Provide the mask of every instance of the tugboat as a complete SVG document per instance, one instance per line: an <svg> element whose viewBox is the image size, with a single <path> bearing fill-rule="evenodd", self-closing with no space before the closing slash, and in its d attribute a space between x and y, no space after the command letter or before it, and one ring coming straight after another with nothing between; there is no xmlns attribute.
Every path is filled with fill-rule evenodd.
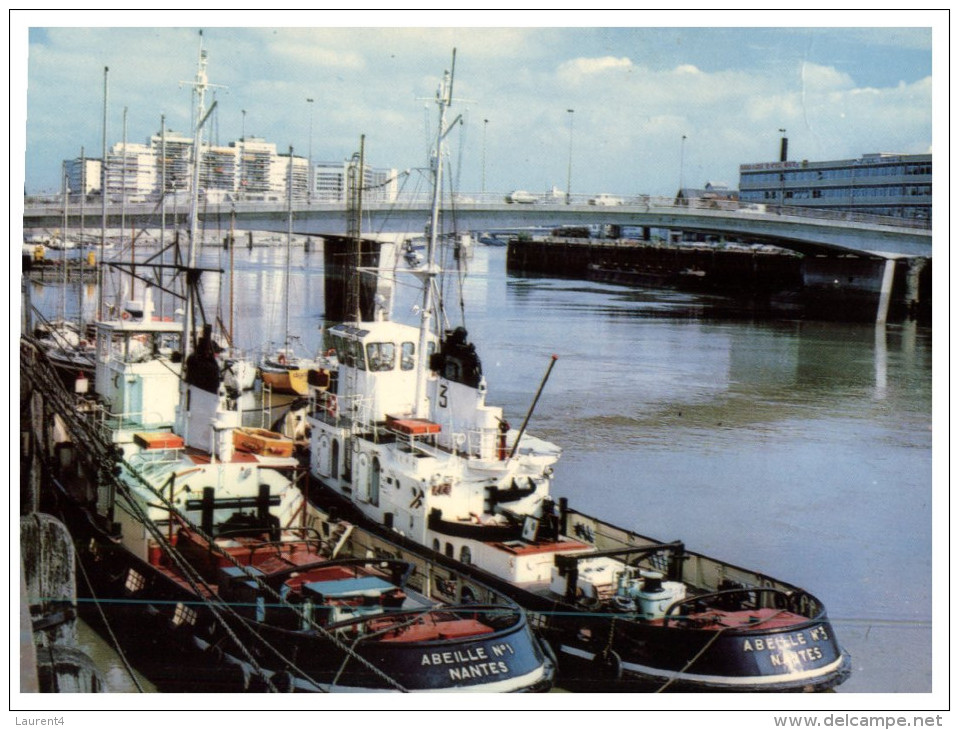
<svg viewBox="0 0 959 730"><path fill-rule="evenodd" d="M61 408L57 415L71 449L60 449L62 469L54 480L56 513L70 529L82 575L86 605L95 604L104 614L93 619L108 629L162 691L536 691L550 688L555 668L514 602L464 577L464 588L491 601L451 606L441 600L440 583L427 583L425 594L410 585L415 565L404 559L354 558L342 551L353 525L339 521L318 522L298 485L302 474L289 440L285 449L237 446L237 434L246 434L224 394L205 391L206 378L217 372L208 325L199 341L198 353L187 358L185 369L189 406L173 407L179 382L176 323L152 320L147 311L143 321L100 321L95 394L79 399L76 413ZM126 361L130 341L150 342L153 358ZM29 373L42 379L41 349L35 347ZM63 387L49 376L44 382L45 393ZM99 465L100 481L82 478ZM73 397L63 391L57 400L68 405ZM276 446L283 438L273 433L269 443ZM432 662L434 656L453 658Z"/></svg>
<svg viewBox="0 0 959 730"><path fill-rule="evenodd" d="M73 537L87 605L97 606L95 622L106 625L127 651L142 659L144 672L164 691L480 691L495 692L546 691L552 686L555 666L516 603L474 580L457 574L414 575L417 563L397 557L343 554L352 526L308 510L292 442L275 432L243 427L241 413L222 382L222 369L210 324L193 325L200 269L195 266L196 216L192 214L187 295L182 323L155 318L150 288L146 287L139 316L97 321L95 382L92 392L80 397L65 392L39 345L27 335L21 339L21 363L36 396L48 404L34 420L52 424L39 452L58 456L43 465L53 487L46 496ZM198 120L205 119L206 56L201 47L197 78ZM458 589L459 605L441 600L452 582ZM195 132L194 155L202 148L201 121ZM196 177L192 211L196 211Z"/></svg>
<svg viewBox="0 0 959 730"><path fill-rule="evenodd" d="M487 386L479 356L464 327L436 327L438 300L436 253L447 107L451 105L452 72L446 73L435 98L440 112L436 142L431 157L433 203L426 263L408 271L423 287L418 326L392 321L379 296L377 306L361 307L353 319L328 327L326 344L336 350L339 367L327 392L314 391L309 408L311 500L423 554L440 566L455 566L504 592L525 607L559 659L561 684L606 691L823 691L847 679L851 660L840 647L822 602L804 590L764 574L687 550L683 543L661 541L574 511L564 498L551 497L553 470L561 449L525 432L532 409L519 430L509 427L501 408L487 405ZM381 279L394 275L397 243L379 241ZM376 276L365 260L355 276ZM555 355L533 402L534 406L556 360Z"/></svg>

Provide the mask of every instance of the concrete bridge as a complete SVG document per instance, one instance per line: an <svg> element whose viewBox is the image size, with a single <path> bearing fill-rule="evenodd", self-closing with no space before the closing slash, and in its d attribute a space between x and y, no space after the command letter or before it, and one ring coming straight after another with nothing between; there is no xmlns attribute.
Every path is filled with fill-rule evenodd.
<svg viewBox="0 0 959 730"><path fill-rule="evenodd" d="M802 271L808 287L827 282L878 293L876 322L885 322L893 289L897 260L905 259L906 299L911 303L919 300L919 276L932 259L932 231L928 222L795 207L741 205L737 202L705 199L681 200L643 196L615 200L615 205L597 204L608 199L576 195L567 204L564 195L529 196L526 203L507 203L503 195L457 195L443 207L444 228L464 231L517 231L568 226L607 225L698 232L751 242L767 243L806 254ZM287 232L289 217L288 204L282 200L262 202L244 201L202 204L199 216L205 229L227 230L234 214L236 229ZM363 206L362 232L423 232L429 217L429 200L425 197L388 203L371 201ZM344 204L293 202L293 231L298 235L346 235L349 213ZM161 217L159 202L108 206L106 228L160 228ZM27 205L23 215L24 229L55 231L64 225L62 203ZM855 281L848 255L886 261L876 276ZM186 225L186 207L181 200L176 207L168 202L165 217L167 227ZM100 206L90 205L84 212L86 230L99 229L103 214ZM71 201L68 224L73 231L80 224L80 207Z"/></svg>
<svg viewBox="0 0 959 730"><path fill-rule="evenodd" d="M683 201L645 196L626 198L618 205L590 205L588 196L574 196L568 205L562 197L532 196L536 203L506 203L501 195L458 195L444 206L443 214L448 223L454 219L458 230L474 232L602 224L691 231L771 244L809 254L855 254L894 258L932 258L932 236L928 222L817 210L809 208L744 205L730 201L699 199ZM226 229L234 212L237 228L285 233L289 221L286 201L260 202L240 201L202 205L199 215L207 230L214 221ZM429 217L429 200L425 197L392 203L370 202L363 206L363 231L399 231L422 232ZM300 235L342 235L347 232L348 212L343 204L293 202L294 232ZM161 216L158 202L107 206L107 228L118 228L123 218L126 227L159 227ZM58 229L64 224L61 204L26 205L23 220L25 229ZM103 213L97 204L88 204L84 214L86 228L98 228ZM167 224L185 224L186 205L173 206L168 203L166 213ZM68 226L75 230L80 222L78 204L70 202Z"/></svg>

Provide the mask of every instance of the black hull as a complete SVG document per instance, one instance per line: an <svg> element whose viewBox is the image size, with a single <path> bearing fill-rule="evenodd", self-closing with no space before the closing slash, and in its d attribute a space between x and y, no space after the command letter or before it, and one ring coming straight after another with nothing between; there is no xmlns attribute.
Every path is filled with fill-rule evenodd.
<svg viewBox="0 0 959 730"><path fill-rule="evenodd" d="M545 648L534 640L522 611L501 628L483 636L440 641L400 642L357 641L349 661L344 646L317 632L305 632L262 624L255 619L256 605L237 603L237 616L219 617L197 594L158 569L130 553L99 526L99 518L78 505L59 510L75 542L80 571L81 612L85 620L106 636L113 636L146 677L162 692L262 692L267 691L342 692L409 691L547 691L552 687L555 667L543 657Z"/></svg>
<svg viewBox="0 0 959 730"><path fill-rule="evenodd" d="M631 619L625 615L597 612L594 608L527 591L477 567L460 563L394 532L364 516L351 502L312 477L310 499L324 510L333 510L360 526L442 566L470 575L504 594L535 615L537 630L559 662L558 685L575 691L784 692L826 691L846 681L851 671L850 657L841 650L825 612L801 624L778 629L707 631L680 627L674 620L667 628L657 623Z"/></svg>
<svg viewBox="0 0 959 730"><path fill-rule="evenodd" d="M569 676L571 687L578 691L763 692L804 692L829 690L845 681L851 672L850 658L838 647L827 620L817 620L783 631L733 631L703 637L705 632L592 617L590 621L563 621L554 623L546 633L559 661L561 676ZM773 649L744 650L744 646L766 646L767 641ZM798 672L786 671L791 664L803 666ZM592 631L592 638L583 638L584 629Z"/></svg>

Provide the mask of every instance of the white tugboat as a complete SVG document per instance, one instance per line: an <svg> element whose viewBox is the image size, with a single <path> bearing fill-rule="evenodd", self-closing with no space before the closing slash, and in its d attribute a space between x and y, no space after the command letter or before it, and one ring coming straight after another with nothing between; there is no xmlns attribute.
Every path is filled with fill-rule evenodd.
<svg viewBox="0 0 959 730"><path fill-rule="evenodd" d="M849 659L839 646L822 604L807 592L766 575L688 551L682 543L664 543L576 512L551 494L553 468L561 449L526 433L529 414L519 430L510 428L500 407L489 405L480 359L464 327L443 328L438 321L437 251L447 109L451 106L452 73L447 72L436 96L440 120L431 159L433 201L425 263L407 269L423 288L417 326L390 320L390 299L371 295L369 280L365 284L367 305L350 308L351 320L328 327L326 344L337 352L338 368L329 391L314 393L309 411L311 499L427 555L439 565L455 566L506 592L535 614L537 626L560 660L560 682L579 683L589 689L637 689L703 691L810 691L831 688L849 677ZM355 277L392 277L399 241L358 237L326 243L349 249L366 265L371 248L379 248L379 269L356 266Z"/></svg>

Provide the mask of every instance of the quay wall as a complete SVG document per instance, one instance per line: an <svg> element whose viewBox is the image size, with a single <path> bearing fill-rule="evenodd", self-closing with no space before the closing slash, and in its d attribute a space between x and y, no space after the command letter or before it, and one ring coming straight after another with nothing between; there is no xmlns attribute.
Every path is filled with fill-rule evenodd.
<svg viewBox="0 0 959 730"><path fill-rule="evenodd" d="M510 238L507 251L507 272L521 275L540 275L601 281L618 284L655 288L667 288L730 297L753 313L768 312L774 316L787 312L829 319L867 320L875 316L882 277L882 260L856 257L807 257L787 251L728 249L711 246L685 246L620 239L544 238ZM931 262L919 271L917 284L908 285L910 263L906 260L897 261L890 314L893 318L913 317L931 320ZM831 278L831 286L824 286L826 274Z"/></svg>

